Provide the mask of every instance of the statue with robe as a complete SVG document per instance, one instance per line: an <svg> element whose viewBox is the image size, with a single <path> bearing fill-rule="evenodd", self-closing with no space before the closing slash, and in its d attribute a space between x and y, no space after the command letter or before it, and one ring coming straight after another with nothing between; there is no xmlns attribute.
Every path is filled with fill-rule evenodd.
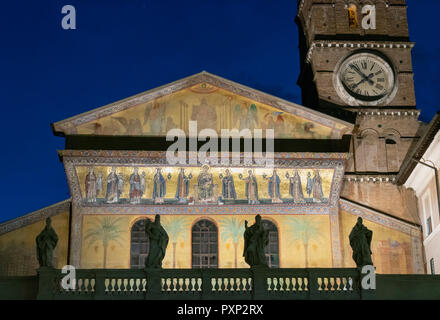
<svg viewBox="0 0 440 320"><path fill-rule="evenodd" d="M248 223L245 219L244 245L244 250L243 255L247 264L249 264L251 267L262 266L268 267L266 260L265 253L265 248L268 244L269 239L268 236L268 231L264 229L261 219L260 215L255 216L255 222L252 226L248 227Z"/></svg>
<svg viewBox="0 0 440 320"><path fill-rule="evenodd" d="M52 263L53 253L58 241L58 237L55 231L51 225L51 219L49 216L46 220L46 225L40 234L36 237L37 253L37 257L40 267L53 267Z"/></svg>
<svg viewBox="0 0 440 320"><path fill-rule="evenodd" d="M156 215L153 223L147 219L145 230L146 234L149 239L149 251L148 256L145 262L145 267L148 269L162 269L162 262L164 258L166 253L166 249L169 241L169 238L167 233L160 223L160 215Z"/></svg>
<svg viewBox="0 0 440 320"><path fill-rule="evenodd" d="M245 194L249 204L257 204L259 203L258 196L258 186L256 178L252 170L248 170L248 177L244 178L242 174L239 174L239 179L245 181L246 185Z"/></svg>
<svg viewBox="0 0 440 320"><path fill-rule="evenodd" d="M322 178L320 177L319 170L315 170L315 174L312 181L312 192L313 202L322 202L323 195L322 186Z"/></svg>
<svg viewBox="0 0 440 320"><path fill-rule="evenodd" d="M274 169L271 177L267 177L264 173L263 178L268 180L268 193L271 199L272 203L282 203L281 197L280 194L280 183L281 181L277 173L277 169Z"/></svg>
<svg viewBox="0 0 440 320"><path fill-rule="evenodd" d="M181 168L179 174L177 178L177 182L176 193L175 198L179 200L178 201L183 203L187 202L187 198L189 193L189 183L192 178L192 174L191 173L187 176L185 173L185 169Z"/></svg>
<svg viewBox="0 0 440 320"><path fill-rule="evenodd" d="M225 169L225 175L224 177L221 173L220 176L219 176L222 182L222 197L223 199L232 200L236 200L236 194L233 176L232 175L229 169Z"/></svg>
<svg viewBox="0 0 440 320"><path fill-rule="evenodd" d="M358 217L357 222L353 228L349 235L349 241L353 252L352 257L356 264L359 269L366 265L373 265L371 257L372 253L371 248L371 244L373 232L363 225L363 221L361 217Z"/></svg>
<svg viewBox="0 0 440 320"><path fill-rule="evenodd" d="M289 179L289 193L290 195L293 199L294 203L303 203L305 202L302 188L301 178L299 175L298 170L296 170L294 175L289 177L289 173L286 173L286 178Z"/></svg>

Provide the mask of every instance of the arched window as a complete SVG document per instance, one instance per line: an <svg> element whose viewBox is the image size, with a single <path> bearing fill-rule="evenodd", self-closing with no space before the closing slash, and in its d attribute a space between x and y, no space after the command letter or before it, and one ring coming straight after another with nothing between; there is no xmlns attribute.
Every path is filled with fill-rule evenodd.
<svg viewBox="0 0 440 320"><path fill-rule="evenodd" d="M280 264L279 263L279 239L278 230L275 224L268 220L262 220L263 228L268 231L269 242L265 249L266 261L269 267L274 268L279 268Z"/></svg>
<svg viewBox="0 0 440 320"><path fill-rule="evenodd" d="M399 164L398 146L396 141L396 137L392 136L388 136L385 140L386 157L387 163L387 171L390 172L395 172L399 171L400 163Z"/></svg>
<svg viewBox="0 0 440 320"><path fill-rule="evenodd" d="M130 262L130 268L138 269L145 267L145 261L148 255L149 251L149 239L145 231L145 226L147 219L137 221L132 227L131 230L131 239Z"/></svg>
<svg viewBox="0 0 440 320"><path fill-rule="evenodd" d="M192 268L218 268L218 232L217 228L214 223L208 220L199 220L192 228Z"/></svg>
<svg viewBox="0 0 440 320"><path fill-rule="evenodd" d="M362 139L363 155L363 159L360 159L364 164L365 171L375 172L379 171L378 166L378 141L379 141L377 133L368 131L363 135Z"/></svg>

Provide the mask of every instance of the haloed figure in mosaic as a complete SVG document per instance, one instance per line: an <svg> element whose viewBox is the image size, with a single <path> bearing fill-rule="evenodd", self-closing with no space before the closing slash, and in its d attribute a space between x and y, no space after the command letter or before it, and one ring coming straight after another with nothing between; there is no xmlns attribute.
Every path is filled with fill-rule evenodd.
<svg viewBox="0 0 440 320"><path fill-rule="evenodd" d="M214 188L213 177L211 173L209 171L210 167L207 165L205 163L202 167L202 171L199 175L197 180L196 195L196 200L203 202L207 202L215 200L214 199Z"/></svg>
<svg viewBox="0 0 440 320"><path fill-rule="evenodd" d="M282 203L281 197L280 194L280 183L281 181L277 173L277 169L274 169L271 177L267 177L266 174L263 174L263 179L267 179L268 181L268 193L271 199L272 204L273 203Z"/></svg>
<svg viewBox="0 0 440 320"><path fill-rule="evenodd" d="M225 169L225 175L221 174L219 176L222 182L222 199L227 200L235 200L236 198L236 194L233 176L232 175L229 169Z"/></svg>
<svg viewBox="0 0 440 320"><path fill-rule="evenodd" d="M186 203L189 192L189 183L192 178L192 174L186 175L185 173L185 169L180 167L180 171L177 178L177 182L176 193L175 198L181 203Z"/></svg>
<svg viewBox="0 0 440 320"><path fill-rule="evenodd" d="M245 181L246 185L245 194L248 200L249 205L250 204L257 204L259 203L258 198L258 186L256 178L252 170L248 170L248 177L244 178L242 174L239 174L239 179Z"/></svg>
<svg viewBox="0 0 440 320"><path fill-rule="evenodd" d="M245 220L244 245L244 250L243 255L247 264L248 264L252 267L261 266L267 267L267 264L265 254L265 247L268 245L269 239L267 230L265 230L261 220L261 216L257 215L255 218L255 222L252 226L248 227L248 222L249 221Z"/></svg>
<svg viewBox="0 0 440 320"><path fill-rule="evenodd" d="M138 173L138 169L136 166L134 169L133 167L133 172L130 177L129 181L130 187L129 195L130 199L130 203L135 204L139 204L141 200L141 198L145 190L145 175L143 172L143 177ZM142 182L142 178L144 178L143 180Z"/></svg>
<svg viewBox="0 0 440 320"><path fill-rule="evenodd" d="M160 215L155 215L155 222L151 222L148 218L146 221L145 231L149 239L149 251L148 256L145 262L145 267L148 269L162 269L162 262L164 258L166 253L166 249L169 241L169 237L167 233L160 223Z"/></svg>
<svg viewBox="0 0 440 320"><path fill-rule="evenodd" d="M302 188L301 178L299 175L298 170L295 170L294 176L290 176L288 172L286 174L286 178L289 179L289 193L290 195L293 199L294 203L303 203L305 202Z"/></svg>
<svg viewBox="0 0 440 320"><path fill-rule="evenodd" d="M153 197L154 203L163 203L166 192L166 181L161 172L161 168L157 168L153 180Z"/></svg>
<svg viewBox="0 0 440 320"><path fill-rule="evenodd" d="M122 174L117 175L115 167L112 167L110 172L107 178L107 187L106 196L105 198L107 203L117 203L119 200L123 185L123 178Z"/></svg>
<svg viewBox="0 0 440 320"><path fill-rule="evenodd" d="M96 202L97 195L100 191L102 187L102 174L98 174L98 179L96 176L94 170L94 166L90 167L89 172L86 176L85 181L85 185L86 201L90 203L92 203Z"/></svg>
<svg viewBox="0 0 440 320"><path fill-rule="evenodd" d="M313 187L313 181L311 177L311 173L309 171L307 174L307 178L306 191L308 195L308 198L312 197L311 196L312 191Z"/></svg>
<svg viewBox="0 0 440 320"><path fill-rule="evenodd" d="M322 202L323 198L322 183L322 179L319 173L319 170L315 170L315 174L312 181L312 190L313 202L318 202L316 203Z"/></svg>

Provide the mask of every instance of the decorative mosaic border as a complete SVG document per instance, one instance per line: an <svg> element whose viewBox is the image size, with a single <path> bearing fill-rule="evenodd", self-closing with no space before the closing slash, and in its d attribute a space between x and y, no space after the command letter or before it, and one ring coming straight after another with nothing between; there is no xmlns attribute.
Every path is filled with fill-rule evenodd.
<svg viewBox="0 0 440 320"><path fill-rule="evenodd" d="M415 273L424 273L423 259L422 244L421 238L422 236L421 232L421 228L412 225L390 217L384 215L375 211L355 205L346 200L340 199L340 209L348 212L354 215L362 217L362 218L373 222L396 230L406 234L411 237L411 241L413 256L413 264Z"/></svg>
<svg viewBox="0 0 440 320"><path fill-rule="evenodd" d="M4 222L0 224L0 235L2 235L37 222L56 215L62 212L69 211L71 203L71 199L67 199L52 205L30 213L12 220Z"/></svg>
<svg viewBox="0 0 440 320"><path fill-rule="evenodd" d="M67 134L76 134L75 127L82 124L122 111L139 104L147 102L192 86L204 82L253 100L282 110L286 112L318 123L328 127L333 128L332 133L332 137L341 137L344 132L353 130L353 125L347 122L329 116L296 104L259 91L220 77L203 71L203 72L139 94L134 96L91 111L58 122L53 125L55 131ZM336 124L344 126L336 130Z"/></svg>
<svg viewBox="0 0 440 320"><path fill-rule="evenodd" d="M162 160L166 159L166 151L147 151L107 150L58 150L58 155L61 157L69 157L84 158L88 160L92 157L105 158L109 163L111 158L122 158L116 160L121 162L128 163L129 158L142 158L140 159L132 160L137 163L143 159L146 161L154 161L153 158L161 158ZM298 160L307 159L311 160L316 159L321 159L338 160L347 159L350 155L347 153L328 153L320 152L322 153L306 152L276 152L274 155L274 161L280 161L276 164L281 164L284 159L293 161ZM240 160L244 160L244 153L240 153ZM100 161L102 159L93 159L96 161ZM228 156L232 156L230 152ZM221 166L220 161L218 166Z"/></svg>
<svg viewBox="0 0 440 320"><path fill-rule="evenodd" d="M399 220L384 215L371 209L364 208L343 199L339 199L339 205L340 209L373 222L396 230L406 234L412 237L421 237L421 231L420 227L417 227Z"/></svg>
<svg viewBox="0 0 440 320"><path fill-rule="evenodd" d="M163 152L154 153L155 157L131 158L131 152L126 152L123 158L117 157L94 157L90 156L72 157L63 156L63 160L73 201L80 206L87 206L92 213L101 210L92 204L83 204L81 194L79 183L75 168L76 166L89 165L115 165L122 166L131 165L158 166L168 165ZM342 179L344 172L344 166L345 160L335 159L275 159L275 167L280 168L300 168L323 169L334 169L333 179L328 203L324 205L327 207L337 206L342 184ZM299 211L302 207L306 211L321 206L318 204L267 204L269 210L275 210L275 208L294 208ZM138 207L138 209L129 209L141 214L140 209L150 212L165 207L165 205L157 206L146 206L132 205L127 208ZM101 204L102 207L113 213L119 212L123 206L113 204L109 205L105 204ZM186 208L193 208L201 206L176 206L174 210L189 212L194 210ZM241 208L247 208L245 212L256 210L257 205L240 205ZM237 205L221 205L222 211L229 211L224 208L236 208ZM257 165L240 165L239 167L247 168L250 167L262 167ZM216 167L231 167L228 165L216 165ZM291 209L279 209L289 213ZM216 207L212 205L204 205L203 207ZM88 151L84 151L83 156ZM171 204L169 208L173 208Z"/></svg>
<svg viewBox="0 0 440 320"><path fill-rule="evenodd" d="M259 214L263 215L310 214L330 214L331 210L329 205L323 205L297 206L277 204L268 204L266 205L184 205L177 206L167 205L131 206L122 205L100 206L82 206L77 209L83 214L122 214L153 215L157 214L166 215L175 215L179 214L194 215L226 215L231 214L236 215Z"/></svg>

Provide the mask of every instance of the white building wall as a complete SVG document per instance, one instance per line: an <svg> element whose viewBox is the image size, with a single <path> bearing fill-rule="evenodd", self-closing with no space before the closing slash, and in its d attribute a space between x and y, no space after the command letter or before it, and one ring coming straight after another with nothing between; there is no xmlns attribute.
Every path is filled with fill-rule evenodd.
<svg viewBox="0 0 440 320"><path fill-rule="evenodd" d="M420 219L422 224L423 234L423 240L425 251L425 261L427 273L432 273L430 262L431 259L434 259L434 268L435 274L440 274L440 214L438 204L438 194L436 189L435 176L434 170L418 163L405 184L406 187L414 189L416 193L418 201ZM421 161L437 168L440 175L440 132L438 132L430 146L422 157ZM431 218L432 231L429 234L428 218Z"/></svg>

